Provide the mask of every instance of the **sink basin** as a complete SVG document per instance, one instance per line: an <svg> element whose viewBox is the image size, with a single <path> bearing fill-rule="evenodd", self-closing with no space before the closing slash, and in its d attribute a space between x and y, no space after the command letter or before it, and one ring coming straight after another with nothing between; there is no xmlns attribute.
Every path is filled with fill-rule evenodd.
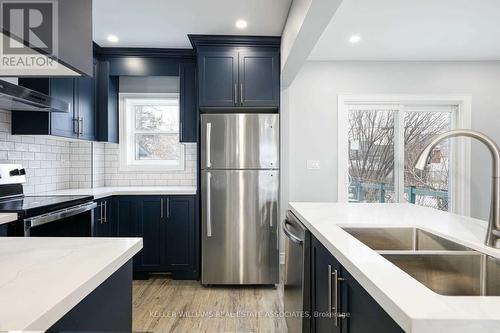
<svg viewBox="0 0 500 333"><path fill-rule="evenodd" d="M425 251L429 250L436 251L466 251L470 250L469 248L441 237L417 228L394 228L342 228L347 232L372 249L378 251L382 250L391 251Z"/></svg>
<svg viewBox="0 0 500 333"><path fill-rule="evenodd" d="M500 260L475 251L468 251L466 252L453 252L417 253L413 252L389 253L382 253L381 255L424 285L435 292L439 294L450 296L500 296Z"/></svg>

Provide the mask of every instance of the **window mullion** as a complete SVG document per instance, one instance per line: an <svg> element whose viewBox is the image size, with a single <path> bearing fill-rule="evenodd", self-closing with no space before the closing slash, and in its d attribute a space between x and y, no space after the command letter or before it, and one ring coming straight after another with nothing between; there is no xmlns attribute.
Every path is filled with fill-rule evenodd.
<svg viewBox="0 0 500 333"><path fill-rule="evenodd" d="M404 202L404 120L405 110L404 105L399 105L398 109L394 118L394 131L395 135L394 140L394 179L396 202Z"/></svg>

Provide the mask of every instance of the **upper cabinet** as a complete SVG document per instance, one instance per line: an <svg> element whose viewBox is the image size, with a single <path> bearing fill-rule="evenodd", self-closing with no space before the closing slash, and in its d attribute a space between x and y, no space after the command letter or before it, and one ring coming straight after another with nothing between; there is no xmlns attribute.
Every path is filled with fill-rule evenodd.
<svg viewBox="0 0 500 333"><path fill-rule="evenodd" d="M209 110L215 108L256 108L279 109L280 81L280 61L279 38L271 37L254 37L190 35L191 42L196 49L198 62L198 77L199 107Z"/></svg>
<svg viewBox="0 0 500 333"><path fill-rule="evenodd" d="M238 52L230 48L216 48L215 50L207 49L202 50L198 55L199 79L199 103L201 107L233 107L239 104L238 94L237 92L239 87L238 80Z"/></svg>
<svg viewBox="0 0 500 333"><path fill-rule="evenodd" d="M249 107L264 107L268 106L275 107L279 107L279 94L280 90L279 69L279 52L276 50L248 50L239 52L238 80L239 82L239 98L240 106Z"/></svg>
<svg viewBox="0 0 500 333"><path fill-rule="evenodd" d="M196 65L193 61L192 63L184 63L180 64L180 138L180 142L189 143L197 142L198 136L198 119L197 106L196 83Z"/></svg>
<svg viewBox="0 0 500 333"><path fill-rule="evenodd" d="M64 100L70 104L70 113L45 112L27 111L12 111L12 134L37 135L51 135L88 140L94 140L96 135L95 128L95 102L94 79L86 77L80 77L76 78L19 78L19 85L23 86L42 93Z"/></svg>

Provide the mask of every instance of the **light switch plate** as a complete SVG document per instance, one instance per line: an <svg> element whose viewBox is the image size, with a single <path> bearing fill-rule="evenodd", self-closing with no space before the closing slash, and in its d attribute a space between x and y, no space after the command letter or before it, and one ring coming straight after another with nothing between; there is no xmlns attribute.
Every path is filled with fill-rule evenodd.
<svg viewBox="0 0 500 333"><path fill-rule="evenodd" d="M307 160L307 169L310 170L319 170L321 166L320 165L320 161L318 160Z"/></svg>

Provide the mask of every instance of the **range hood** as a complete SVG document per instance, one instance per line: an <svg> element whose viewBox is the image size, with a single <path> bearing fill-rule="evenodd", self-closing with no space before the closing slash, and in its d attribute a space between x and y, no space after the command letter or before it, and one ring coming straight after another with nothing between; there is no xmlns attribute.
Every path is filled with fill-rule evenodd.
<svg viewBox="0 0 500 333"><path fill-rule="evenodd" d="M0 1L0 12L3 16L0 20L0 76L11 77L30 77L93 76L92 8L92 0L38 0L36 1Z"/></svg>
<svg viewBox="0 0 500 333"><path fill-rule="evenodd" d="M18 85L13 84L3 80L0 80L0 109L15 111L28 111L51 112L69 113L70 109L70 105L66 102Z"/></svg>

